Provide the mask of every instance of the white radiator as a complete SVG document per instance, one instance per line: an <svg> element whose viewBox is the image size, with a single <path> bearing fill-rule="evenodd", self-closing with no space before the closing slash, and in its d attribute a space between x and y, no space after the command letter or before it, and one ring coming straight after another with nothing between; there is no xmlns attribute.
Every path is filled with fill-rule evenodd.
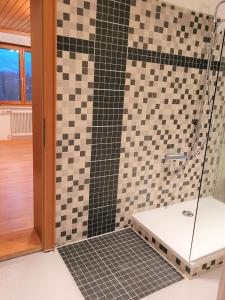
<svg viewBox="0 0 225 300"><path fill-rule="evenodd" d="M32 111L11 111L10 116L11 120L11 138L18 137L22 137L31 136L32 134Z"/></svg>

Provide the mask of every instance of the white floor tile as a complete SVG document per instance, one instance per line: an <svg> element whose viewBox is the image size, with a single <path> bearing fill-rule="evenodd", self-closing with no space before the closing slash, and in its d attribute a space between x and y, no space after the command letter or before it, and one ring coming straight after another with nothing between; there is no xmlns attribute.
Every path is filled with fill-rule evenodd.
<svg viewBox="0 0 225 300"><path fill-rule="evenodd" d="M54 252L44 253L38 253L14 259L0 263L0 299L5 300L84 300L70 273L67 269L58 252ZM216 298L221 270L216 270L194 280L183 280L175 284L144 298L146 300L216 300Z"/></svg>
<svg viewBox="0 0 225 300"><path fill-rule="evenodd" d="M179 282L157 292L151 295L144 298L143 300L216 300L220 277L221 273L221 269L214 271L208 273L203 276L193 280L186 279Z"/></svg>
<svg viewBox="0 0 225 300"><path fill-rule="evenodd" d="M5 300L79 300L84 299L81 294L72 277L57 251L54 252L33 254L10 260L0 263L0 299Z"/></svg>

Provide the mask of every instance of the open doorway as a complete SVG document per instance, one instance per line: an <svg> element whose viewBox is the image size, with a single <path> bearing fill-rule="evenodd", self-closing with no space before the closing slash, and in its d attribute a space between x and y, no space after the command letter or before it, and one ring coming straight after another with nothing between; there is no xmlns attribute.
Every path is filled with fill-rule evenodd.
<svg viewBox="0 0 225 300"><path fill-rule="evenodd" d="M15 250L19 252L30 250L40 250L41 244L38 236L34 228L34 209L33 186L33 142L32 119L32 62L30 14L30 1L1 1L0 26L0 217L0 226L1 256L11 256Z"/></svg>
<svg viewBox="0 0 225 300"><path fill-rule="evenodd" d="M55 25L54 1L49 1L47 5L43 0L5 0L0 2L0 260L40 250L48 250L54 248L54 180L54 159L55 153L54 149L55 111L54 107L55 95L54 89L55 71L54 60L55 38L54 23ZM49 27L48 39L53 43L47 44L46 35L42 29ZM45 80L47 73L52 85L47 87Z"/></svg>

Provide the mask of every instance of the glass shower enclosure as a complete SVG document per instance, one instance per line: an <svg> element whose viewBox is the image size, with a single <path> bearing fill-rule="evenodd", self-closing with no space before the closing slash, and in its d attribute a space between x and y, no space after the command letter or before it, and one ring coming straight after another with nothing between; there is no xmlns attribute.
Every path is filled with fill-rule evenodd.
<svg viewBox="0 0 225 300"><path fill-rule="evenodd" d="M210 84L209 89L210 97L212 100L212 110L209 115L207 139L205 149L203 166L199 192L196 208L193 234L190 255L190 261L192 262L205 256L209 256L213 254L211 265L204 265L202 266L209 269L215 264L222 263L225 249L225 117L225 58L224 33L217 38L213 51L213 60L218 62L218 70L210 70Z"/></svg>
<svg viewBox="0 0 225 300"><path fill-rule="evenodd" d="M208 271L216 268L223 263L225 252L225 117L225 22L217 18L217 12L221 4L225 4L224 0L216 8L214 17L209 17L203 25L209 28L207 42L202 38L205 48L202 54L203 66L199 71L198 84L198 90L193 90L194 98L192 109L192 115L188 125L193 130L186 140L186 144L181 147L175 146L165 152L165 167L163 171L167 171L165 178L165 189L162 188L162 199L168 183L173 192L169 193L174 202L167 205L160 205L155 209L151 209L132 214L132 225L134 229L150 242L151 246L169 261L183 274L189 278L194 278ZM191 74L193 71L190 67L187 71ZM192 106L187 101L187 107ZM182 195L178 194L182 190Z"/></svg>

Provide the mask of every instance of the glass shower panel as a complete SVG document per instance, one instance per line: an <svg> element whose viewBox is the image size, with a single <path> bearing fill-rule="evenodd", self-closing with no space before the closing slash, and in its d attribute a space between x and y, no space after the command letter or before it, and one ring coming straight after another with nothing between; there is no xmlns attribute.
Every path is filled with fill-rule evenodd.
<svg viewBox="0 0 225 300"><path fill-rule="evenodd" d="M218 166L216 174L215 186L214 188L213 197L217 200L221 201L225 203L225 131L224 129L222 141L220 154L219 157Z"/></svg>
<svg viewBox="0 0 225 300"><path fill-rule="evenodd" d="M209 255L216 252L225 250L225 138L224 128L225 103L225 61L221 62L219 71L211 71L210 77L211 85L211 90L210 92L214 100L213 109L211 117L210 128L208 134L201 180L199 195L195 217L195 222L190 257L190 262ZM218 50L217 57L214 59L218 62L221 58L225 57L225 49L220 46L220 56Z"/></svg>

